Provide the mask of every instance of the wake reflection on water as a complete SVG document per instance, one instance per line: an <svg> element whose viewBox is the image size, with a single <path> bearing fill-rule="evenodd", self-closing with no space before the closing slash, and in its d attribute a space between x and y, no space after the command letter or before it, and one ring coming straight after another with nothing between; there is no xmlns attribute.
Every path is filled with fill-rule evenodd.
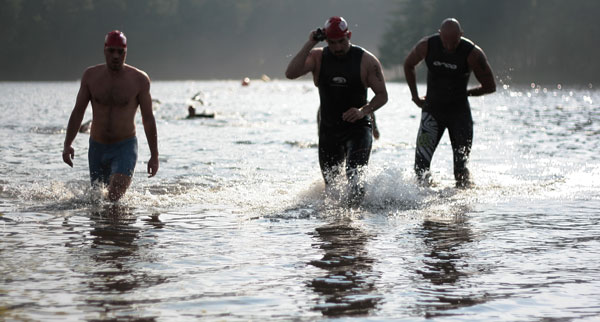
<svg viewBox="0 0 600 322"><path fill-rule="evenodd" d="M112 211L90 203L86 140L80 137L74 142L81 158L72 170L60 161L56 143L64 140L64 129L78 84L1 83L0 135L10 139L0 150L0 320L149 320L172 321L201 319L307 321L323 319L396 320L446 320L521 321L594 319L599 313L600 267L597 260L600 248L598 139L600 91L575 91L569 101L552 95L514 96L509 92L471 101L478 132L472 163L476 187L465 191L454 189L450 141L442 140L433 175L438 186L425 189L414 184L412 172L417 111L411 108L407 84L393 83L389 86L390 97L408 97L379 112L383 136L374 147L363 208L350 214L322 199L322 182L316 157L314 111L316 97L312 83L276 81L239 89L239 82L157 82L152 90L164 103L156 112L161 144L161 175L149 180L144 174L147 146L140 146L141 163L123 203L131 207ZM184 121L182 100L200 89L211 95L218 119ZM37 102L54 106L41 119Z"/></svg>
<svg viewBox="0 0 600 322"><path fill-rule="evenodd" d="M420 287L418 291L422 293L423 298L418 305L418 311L422 312L428 318L432 318L449 315L443 312L483 303L487 300L480 295L461 292L461 279L469 277L467 259L468 255L460 251L466 244L471 243L474 239L472 231L467 223L461 220L446 222L441 222L425 219L415 234L422 239L426 249L422 262L423 266L415 271L430 282Z"/></svg>
<svg viewBox="0 0 600 322"><path fill-rule="evenodd" d="M116 205L105 205L102 210L90 210L91 230L88 232L92 240L87 249L82 253L91 260L84 268L84 282L88 286L82 292L85 297L86 311L97 311L101 316L140 320L144 313L140 311L139 305L148 302L135 297L137 293L157 285L168 282L168 277L157 275L155 270L148 274L139 264L143 262L148 262L148 249L153 243L141 241L147 236L143 236L144 228L136 227L137 217L128 207ZM149 219L144 219L145 224L158 229L164 227L157 214L153 214ZM151 321L157 318L144 316L142 320Z"/></svg>
<svg viewBox="0 0 600 322"><path fill-rule="evenodd" d="M381 299L375 287L375 280L378 276L373 271L374 259L369 256L365 246L372 237L359 228L352 225L352 219L340 219L317 228L313 236L320 241L316 245L325 252L322 259L312 261L308 264L327 270L325 276L316 278L311 281L310 286L322 297L314 309L321 311L323 315L331 317L367 315L373 310Z"/></svg>

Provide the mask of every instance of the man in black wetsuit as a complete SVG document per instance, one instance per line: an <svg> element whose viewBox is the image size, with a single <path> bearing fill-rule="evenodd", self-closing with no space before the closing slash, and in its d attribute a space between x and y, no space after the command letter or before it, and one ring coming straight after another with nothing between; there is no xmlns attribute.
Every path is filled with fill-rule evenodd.
<svg viewBox="0 0 600 322"><path fill-rule="evenodd" d="M361 170L368 165L372 143L371 114L387 102L387 92L380 62L372 53L350 43L351 33L345 20L340 17L331 17L326 22L324 27L311 32L308 40L288 65L286 72L286 78L294 79L311 72L313 76L314 84L319 88L320 104L319 145L319 163L327 188L331 187L335 177L341 172L341 167L345 161L346 176L350 186L349 205L354 206L360 203L364 195L364 185L361 181ZM313 48L320 40L326 40L329 46L322 48ZM367 88L371 88L376 95L367 103Z"/></svg>
<svg viewBox="0 0 600 322"><path fill-rule="evenodd" d="M425 37L418 42L405 59L404 66L406 81L410 89L413 102L422 109L421 122L417 138L415 164L414 168L419 181L424 184L430 184L429 169L434 152L445 130L448 129L450 139L453 151L454 173L457 187L467 187L472 184L467 166L473 138L473 125L468 96L478 96L494 92L496 86L491 68L483 51L469 40L463 37L462 29L457 19L449 18L443 21L438 34ZM428 68L427 85L427 93L425 97L419 97L417 89L415 67L424 59ZM467 90L470 74L472 70L481 86Z"/></svg>

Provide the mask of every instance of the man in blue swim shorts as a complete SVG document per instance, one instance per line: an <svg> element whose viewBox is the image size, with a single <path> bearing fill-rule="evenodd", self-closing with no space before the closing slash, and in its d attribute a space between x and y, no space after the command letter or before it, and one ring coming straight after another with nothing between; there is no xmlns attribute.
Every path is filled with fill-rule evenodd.
<svg viewBox="0 0 600 322"><path fill-rule="evenodd" d="M74 108L69 120L62 156L65 163L72 167L75 153L72 144L81 125L88 103L91 102L93 113L88 152L91 181L93 185L103 184L108 187L108 199L116 202L124 195L131 182L137 160L137 142L135 122L135 116L139 105L143 124L151 155L147 171L152 178L157 172L159 167L157 141L157 133L150 92L150 79L146 73L125 63L127 51L126 36L116 29L105 36L104 52L106 63L90 67L84 72Z"/></svg>

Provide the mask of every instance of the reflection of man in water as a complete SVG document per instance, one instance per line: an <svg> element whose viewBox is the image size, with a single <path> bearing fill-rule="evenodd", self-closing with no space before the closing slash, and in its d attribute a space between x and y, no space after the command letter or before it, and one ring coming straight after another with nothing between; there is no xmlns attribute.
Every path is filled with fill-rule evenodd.
<svg viewBox="0 0 600 322"><path fill-rule="evenodd" d="M421 121L416 144L415 170L418 178L422 183L428 184L430 165L435 150L446 128L448 129L454 157L454 175L457 187L468 187L471 183L467 164L471 149L473 134L473 122L467 96L478 96L494 92L496 87L492 71L483 50L467 39L462 37L463 31L457 19L445 19L442 24L438 34L428 36L419 41L406 58L404 65L405 76L412 95L413 102L422 109ZM415 66L424 59L428 69L426 98L419 97L416 82ZM472 70L481 86L467 90L469 77Z"/></svg>
<svg viewBox="0 0 600 322"><path fill-rule="evenodd" d="M310 261L311 265L324 269L327 274L323 277L314 279L310 284L315 291L322 295L324 302L319 303L317 307L324 315L331 317L365 315L375 308L380 299L375 286L372 264L375 260L369 256L365 248L366 244L372 237L361 230L351 226L351 222L336 222L336 223L317 228L315 236L320 240L320 247L325 253L321 260Z"/></svg>
<svg viewBox="0 0 600 322"><path fill-rule="evenodd" d="M466 275L458 270L456 266L463 257L460 250L461 246L472 241L473 237L471 231L466 223L448 223L425 220L422 225L422 236L425 244L428 248L428 253L425 253L424 263L427 269L419 272L431 280L432 283L437 285L444 284L452 284L458 281L461 275Z"/></svg>
<svg viewBox="0 0 600 322"><path fill-rule="evenodd" d="M135 123L135 116L139 105L151 155L147 170L151 177L157 173L159 164L157 142L157 133L150 92L150 79L146 73L125 63L127 48L125 35L119 31L112 31L106 35L104 49L106 63L90 67L84 72L74 108L70 117L62 155L63 161L72 167L75 153L72 144L80 128L88 103L91 102L93 114L89 144L88 157L92 184L102 183L108 186L108 196L111 201L116 201L122 197L130 185L137 159L137 143Z"/></svg>
<svg viewBox="0 0 600 322"><path fill-rule="evenodd" d="M418 288L425 290L423 295L426 300L417 301L424 307L428 316L435 318L438 314L443 316L443 311L451 310L484 302L487 295L469 292L457 286L463 278L468 278L473 269L468 263L468 252L465 245L472 242L474 238L472 231L466 222L440 222L425 220L419 232L426 247L423 259L423 266L415 271L424 277L424 282L431 285L425 285ZM438 300L427 300L433 296Z"/></svg>
<svg viewBox="0 0 600 322"><path fill-rule="evenodd" d="M153 262L152 256L148 256L153 243L148 241L154 240L152 231L160 229L163 225L158 218L158 214L152 215L148 218L142 218L126 207L122 207L117 204L111 204L91 212L89 236L84 239L92 242L87 253L92 261L83 261L77 266L82 269L81 273L88 288L89 294L95 295L86 297L85 301L92 310L100 310L106 316L119 316L124 320L152 320L151 317L141 317L140 312L136 310L137 300L135 296L169 280L158 272L139 268L146 267ZM135 224L140 219L145 222L144 227ZM120 294L119 302L114 300L113 294ZM136 312L134 316L129 316L126 312Z"/></svg>
<svg viewBox="0 0 600 322"><path fill-rule="evenodd" d="M326 185L330 187L345 161L346 167L346 176L350 185L350 195L349 202L353 205L360 203L364 195L364 188L360 178L360 169L368 165L372 143L371 114L387 102L387 92L381 66L376 57L367 51L350 43L351 33L345 20L340 17L332 17L326 21L323 33L319 34L316 30L311 32L308 40L288 65L285 76L291 80L312 72L314 84L319 88L320 102L319 147L319 162ZM322 48L312 48L321 40L326 40L329 46ZM367 103L367 90L370 86L376 95Z"/></svg>

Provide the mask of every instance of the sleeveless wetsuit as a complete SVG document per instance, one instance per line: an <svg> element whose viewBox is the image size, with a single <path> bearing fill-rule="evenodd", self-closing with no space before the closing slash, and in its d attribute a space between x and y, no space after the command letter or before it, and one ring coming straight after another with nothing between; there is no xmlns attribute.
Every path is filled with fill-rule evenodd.
<svg viewBox="0 0 600 322"><path fill-rule="evenodd" d="M455 51L451 53L446 52L439 35L433 35L428 40L428 48L425 60L428 69L426 103L422 110L421 122L417 138L415 162L415 170L418 176L422 177L430 168L431 160L445 130L448 129L450 139L453 151L454 171L455 179L460 182L469 179L469 173L466 167L471 148L473 135L473 123L467 95L467 87L471 71L467 62L467 58L474 46L472 42L462 37Z"/></svg>
<svg viewBox="0 0 600 322"><path fill-rule="evenodd" d="M357 46L352 46L347 54L342 57L338 57L331 53L327 47L323 48L321 67L318 82L320 100L319 143L319 161L322 173L326 184L330 184L340 170L339 167L346 163L346 175L351 184L351 199L357 198L361 199L364 193L364 189L359 179L359 170L368 164L372 143L372 133L370 116L366 116L362 119L352 123L342 121L342 114L350 108L359 108L367 104L367 91L362 82L360 75L362 57L364 50Z"/></svg>

